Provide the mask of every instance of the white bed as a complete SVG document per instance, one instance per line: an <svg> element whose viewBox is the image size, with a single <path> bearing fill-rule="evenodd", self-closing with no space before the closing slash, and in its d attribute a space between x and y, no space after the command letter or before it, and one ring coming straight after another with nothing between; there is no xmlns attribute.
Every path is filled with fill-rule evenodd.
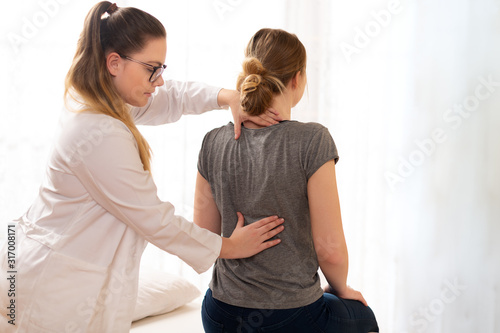
<svg viewBox="0 0 500 333"><path fill-rule="evenodd" d="M139 284L137 301L130 333L155 333L159 332L166 333L204 333L201 317L201 305L203 300L203 296L199 289L184 278L164 272L147 268L141 268L139 279Z"/></svg>
<svg viewBox="0 0 500 333"><path fill-rule="evenodd" d="M201 300L196 300L194 301L163 315L159 315L145 318L138 321L133 322L130 333L171 333L169 332L178 333L202 333L204 332L201 319Z"/></svg>

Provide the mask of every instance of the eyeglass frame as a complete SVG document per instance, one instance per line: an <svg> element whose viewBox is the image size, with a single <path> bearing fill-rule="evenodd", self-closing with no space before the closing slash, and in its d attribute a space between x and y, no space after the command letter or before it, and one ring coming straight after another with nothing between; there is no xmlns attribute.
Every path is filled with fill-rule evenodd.
<svg viewBox="0 0 500 333"><path fill-rule="evenodd" d="M125 59L145 66L150 67L154 70L153 71L149 79L149 82L155 82L163 73L167 66L168 65L164 64L160 66L156 66L146 63L143 62L120 54L119 56ZM153 77L158 70L160 70L159 74L153 79Z"/></svg>

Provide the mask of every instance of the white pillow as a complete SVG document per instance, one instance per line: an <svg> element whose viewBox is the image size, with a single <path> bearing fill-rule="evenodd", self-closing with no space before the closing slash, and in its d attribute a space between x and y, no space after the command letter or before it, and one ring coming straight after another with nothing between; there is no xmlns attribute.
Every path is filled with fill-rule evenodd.
<svg viewBox="0 0 500 333"><path fill-rule="evenodd" d="M196 298L201 294L198 288L182 277L156 270L150 269L145 269L141 268L139 278L138 294L137 301L133 317L133 322L148 316L152 316L167 313L181 306L190 302Z"/></svg>

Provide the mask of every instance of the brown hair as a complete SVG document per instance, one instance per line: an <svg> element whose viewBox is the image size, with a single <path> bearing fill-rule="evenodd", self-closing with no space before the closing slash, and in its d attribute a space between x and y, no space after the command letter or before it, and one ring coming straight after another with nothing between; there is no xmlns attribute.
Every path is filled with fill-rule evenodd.
<svg viewBox="0 0 500 333"><path fill-rule="evenodd" d="M304 70L306 63L306 52L305 48L295 34L292 34L280 29L270 29L266 28L258 31L250 40L245 51L245 59L242 64L243 70L239 75L237 81L236 88L240 93L240 100L242 109L250 115L255 116L262 114L270 107L274 95L282 92L291 79L300 71Z"/></svg>
<svg viewBox="0 0 500 333"><path fill-rule="evenodd" d="M86 110L104 114L122 121L129 129L137 142L140 156L144 169L150 171L151 150L148 143L135 126L127 105L115 88L106 64L106 53L113 52L123 55L141 51L150 38L166 38L166 31L161 22L148 13L132 7L117 8L107 1L102 1L95 5L89 12L86 17L83 30L78 41L77 50L65 80L65 100L68 95L84 104Z"/></svg>

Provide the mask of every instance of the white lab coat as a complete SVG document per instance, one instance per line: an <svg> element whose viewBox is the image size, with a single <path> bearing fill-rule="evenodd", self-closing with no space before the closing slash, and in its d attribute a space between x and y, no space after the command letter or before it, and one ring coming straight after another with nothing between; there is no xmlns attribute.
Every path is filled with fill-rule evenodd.
<svg viewBox="0 0 500 333"><path fill-rule="evenodd" d="M156 187L149 172L144 171L133 136L123 123L105 115L64 111L61 132L49 161L45 179L35 201L24 216L17 220L16 244L17 250L15 292L16 311L15 326L7 324L6 310L11 298L7 297L8 281L2 276L0 332L9 332L45 333L86 332L93 333L128 332L136 300L140 259L147 242L179 257L200 273L207 270L219 255L222 244L222 237L200 228L174 213L174 207L169 203L158 200ZM150 99L147 106L130 110L137 124L153 125L175 122L183 114L197 114L218 108L217 97L219 89L198 83L183 83L169 81ZM0 254L4 275L8 269L5 252Z"/></svg>

